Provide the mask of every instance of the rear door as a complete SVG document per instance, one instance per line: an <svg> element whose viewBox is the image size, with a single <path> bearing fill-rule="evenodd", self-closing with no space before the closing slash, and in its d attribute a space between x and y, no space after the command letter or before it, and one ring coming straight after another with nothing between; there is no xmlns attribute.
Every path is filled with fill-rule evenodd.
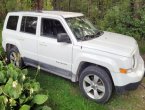
<svg viewBox="0 0 145 110"><path fill-rule="evenodd" d="M36 16L25 15L21 17L20 25L19 29L19 33L17 37L17 38L21 44L22 48L22 51L24 59L27 63L37 63L38 59L37 54L37 45L38 39L36 31L37 33L38 22L37 24L38 20L38 17Z"/></svg>

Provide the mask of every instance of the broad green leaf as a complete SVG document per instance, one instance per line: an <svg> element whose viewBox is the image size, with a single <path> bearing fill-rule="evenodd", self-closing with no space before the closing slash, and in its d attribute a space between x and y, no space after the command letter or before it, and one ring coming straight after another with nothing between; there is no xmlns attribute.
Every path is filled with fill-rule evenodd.
<svg viewBox="0 0 145 110"><path fill-rule="evenodd" d="M43 95L39 94L40 95L35 95L32 102L38 104L38 105L42 104L47 101L48 97L47 95Z"/></svg>
<svg viewBox="0 0 145 110"><path fill-rule="evenodd" d="M0 96L2 94L3 90L2 91L2 86L0 86Z"/></svg>
<svg viewBox="0 0 145 110"><path fill-rule="evenodd" d="M0 72L2 70L3 66L3 64L1 60L0 62Z"/></svg>
<svg viewBox="0 0 145 110"><path fill-rule="evenodd" d="M20 94L21 96L22 89L21 84L20 86L19 82L15 88L12 87L11 89L11 93L10 91L9 94L12 98L16 99L19 98Z"/></svg>
<svg viewBox="0 0 145 110"><path fill-rule="evenodd" d="M39 91L40 90L40 86L39 82L33 82L31 86L32 87L34 91Z"/></svg>
<svg viewBox="0 0 145 110"><path fill-rule="evenodd" d="M0 110L6 110L5 105L6 104L0 103Z"/></svg>
<svg viewBox="0 0 145 110"><path fill-rule="evenodd" d="M20 104L23 104L24 103L24 99L20 98L19 99Z"/></svg>
<svg viewBox="0 0 145 110"><path fill-rule="evenodd" d="M13 82L14 84L14 82L12 78L10 78L4 88L4 92L12 98L16 99L19 98L20 94L21 96L22 88L20 84L18 82L14 88Z"/></svg>
<svg viewBox="0 0 145 110"><path fill-rule="evenodd" d="M28 96L30 97L25 98L23 103L28 103L26 102L32 101L33 97L32 96Z"/></svg>
<svg viewBox="0 0 145 110"><path fill-rule="evenodd" d="M37 110L52 110L50 107L46 106L40 106L35 108Z"/></svg>
<svg viewBox="0 0 145 110"><path fill-rule="evenodd" d="M0 110L6 110L6 106L4 105L6 105L8 101L6 97L4 96L0 96Z"/></svg>
<svg viewBox="0 0 145 110"><path fill-rule="evenodd" d="M24 105L18 110L30 110L31 107L28 105Z"/></svg>
<svg viewBox="0 0 145 110"><path fill-rule="evenodd" d="M31 82L30 84L27 80L26 84L25 82L23 86L25 88L23 89L29 90L31 87Z"/></svg>
<svg viewBox="0 0 145 110"><path fill-rule="evenodd" d="M0 75L0 83L5 83L6 79L6 78L3 72L1 70Z"/></svg>
<svg viewBox="0 0 145 110"><path fill-rule="evenodd" d="M23 69L22 72L25 76L26 75L28 74L28 70L27 69Z"/></svg>
<svg viewBox="0 0 145 110"><path fill-rule="evenodd" d="M24 94L20 96L19 99L20 104L23 104L28 102L29 100L29 102L32 101L33 97L31 96L27 96ZM26 92L26 91L25 90L25 92Z"/></svg>
<svg viewBox="0 0 145 110"><path fill-rule="evenodd" d="M53 110L51 108L47 106L43 106L42 109L43 110Z"/></svg>
<svg viewBox="0 0 145 110"><path fill-rule="evenodd" d="M11 92L12 82L13 82L12 78L9 78L9 79L5 86L4 87L4 93L8 95L9 95L10 90Z"/></svg>
<svg viewBox="0 0 145 110"><path fill-rule="evenodd" d="M11 106L16 106L16 101L12 98L10 99L9 100Z"/></svg>
<svg viewBox="0 0 145 110"><path fill-rule="evenodd" d="M18 76L19 73L15 70L14 72L14 69L12 75L13 73L13 80L17 80Z"/></svg>

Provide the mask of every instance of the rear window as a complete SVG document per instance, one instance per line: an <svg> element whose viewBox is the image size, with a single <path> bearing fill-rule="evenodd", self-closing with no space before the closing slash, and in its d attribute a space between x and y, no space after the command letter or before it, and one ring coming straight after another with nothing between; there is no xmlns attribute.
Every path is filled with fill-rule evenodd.
<svg viewBox="0 0 145 110"><path fill-rule="evenodd" d="M19 31L33 34L36 34L37 18L37 17L23 16L21 24L21 30Z"/></svg>
<svg viewBox="0 0 145 110"><path fill-rule="evenodd" d="M9 16L7 24L7 28L6 26L7 29L16 30L17 29L17 25L19 17L20 16Z"/></svg>

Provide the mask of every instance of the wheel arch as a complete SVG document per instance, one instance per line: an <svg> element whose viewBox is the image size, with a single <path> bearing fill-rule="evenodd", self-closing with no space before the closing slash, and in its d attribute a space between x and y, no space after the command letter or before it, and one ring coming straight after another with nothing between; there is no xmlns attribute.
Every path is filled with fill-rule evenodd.
<svg viewBox="0 0 145 110"><path fill-rule="evenodd" d="M7 52L12 48L16 47L17 48L15 45L8 43L6 45L6 52Z"/></svg>
<svg viewBox="0 0 145 110"><path fill-rule="evenodd" d="M113 85L114 87L114 83L113 78L109 69L108 68L101 65L89 62L82 61L79 65L79 66L77 70L76 77L76 81L79 81L79 78L83 70L87 67L93 65L95 65L105 70L108 74L110 78Z"/></svg>
<svg viewBox="0 0 145 110"><path fill-rule="evenodd" d="M6 45L5 48L5 52L8 52L10 49L15 47L15 49L16 47L22 56L23 56L23 54L21 50L21 46L19 42L8 42L4 45Z"/></svg>

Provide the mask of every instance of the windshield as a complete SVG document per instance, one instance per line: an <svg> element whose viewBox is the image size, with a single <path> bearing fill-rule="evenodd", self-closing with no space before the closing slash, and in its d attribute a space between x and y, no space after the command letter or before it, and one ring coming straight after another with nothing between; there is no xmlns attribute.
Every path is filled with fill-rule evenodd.
<svg viewBox="0 0 145 110"><path fill-rule="evenodd" d="M96 28L95 27L90 21L83 17L76 17L74 18L66 18L66 20L70 28L75 36L77 40L88 40L93 38L98 37L104 33L100 31Z"/></svg>

